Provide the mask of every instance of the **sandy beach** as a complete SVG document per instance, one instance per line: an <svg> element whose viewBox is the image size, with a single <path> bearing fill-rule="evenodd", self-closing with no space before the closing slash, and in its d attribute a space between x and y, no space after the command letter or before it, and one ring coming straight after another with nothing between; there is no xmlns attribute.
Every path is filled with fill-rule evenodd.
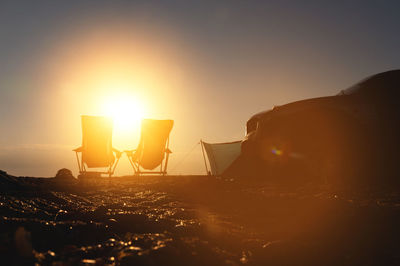
<svg viewBox="0 0 400 266"><path fill-rule="evenodd" d="M3 174L1 179L3 191L0 197L1 222L0 231L0 251L4 264L83 265L252 265L377 265L396 265L400 263L398 238L400 217L400 194L388 191L366 189L352 192L308 185L301 187L277 187L272 185L231 180L221 180L205 176L177 176L117 177L110 179L78 181L69 183L48 179L13 177Z"/></svg>

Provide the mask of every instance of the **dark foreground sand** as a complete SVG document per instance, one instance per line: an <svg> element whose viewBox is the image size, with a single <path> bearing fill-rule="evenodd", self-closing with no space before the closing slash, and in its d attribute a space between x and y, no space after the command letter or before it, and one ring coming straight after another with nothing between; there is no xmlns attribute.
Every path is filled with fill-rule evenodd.
<svg viewBox="0 0 400 266"><path fill-rule="evenodd" d="M258 182L225 181L202 176L140 177L114 177L110 183L105 178L99 182L90 181L75 183L65 183L52 180L10 177L3 174L0 183L0 252L2 265L17 264L74 265L78 264L117 265L317 265L400 265L400 194L387 189L376 191L369 189L336 190L308 185L292 188L280 188Z"/></svg>

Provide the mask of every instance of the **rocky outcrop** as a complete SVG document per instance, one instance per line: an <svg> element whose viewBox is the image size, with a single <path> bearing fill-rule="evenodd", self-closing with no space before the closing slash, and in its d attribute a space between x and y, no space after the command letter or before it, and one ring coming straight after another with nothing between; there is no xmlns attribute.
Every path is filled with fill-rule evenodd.
<svg viewBox="0 0 400 266"><path fill-rule="evenodd" d="M70 170L66 168L59 169L55 177L55 181L60 182L68 182L66 183L76 182L77 180L73 175L71 170Z"/></svg>
<svg viewBox="0 0 400 266"><path fill-rule="evenodd" d="M18 178L14 176L8 175L7 172L0 170L0 191L19 190L24 188L25 187L23 183L18 180Z"/></svg>

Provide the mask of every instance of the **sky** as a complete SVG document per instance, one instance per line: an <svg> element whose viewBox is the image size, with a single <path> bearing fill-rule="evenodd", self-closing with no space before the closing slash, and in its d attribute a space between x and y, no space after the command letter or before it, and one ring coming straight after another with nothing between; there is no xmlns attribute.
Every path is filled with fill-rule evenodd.
<svg viewBox="0 0 400 266"><path fill-rule="evenodd" d="M0 8L0 169L19 176L54 176L59 168L70 168L76 176L78 170L73 149L81 145L81 115L104 115L111 98L128 96L134 98L130 111L135 110L145 118L172 119L176 122L171 133L169 174L204 174L205 170L200 148L197 144L200 139L210 142L227 142L244 139L246 121L254 114L292 101L335 94L369 75L400 67L400 35L398 31L400 24L400 3L396 1L162 1L89 1L2 1ZM113 145L119 150L134 149L138 143L140 127L136 126L128 131L115 127ZM122 175L132 173L127 158L123 156L116 173Z"/></svg>

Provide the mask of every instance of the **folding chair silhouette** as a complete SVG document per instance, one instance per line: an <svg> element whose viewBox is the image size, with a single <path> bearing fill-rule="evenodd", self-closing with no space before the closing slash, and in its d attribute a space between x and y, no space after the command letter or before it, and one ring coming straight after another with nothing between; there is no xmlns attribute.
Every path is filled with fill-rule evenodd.
<svg viewBox="0 0 400 266"><path fill-rule="evenodd" d="M140 141L136 150L129 150L125 151L136 175L147 174L157 174L166 175L167 173L169 154L172 153L169 149L169 135L172 129L174 121L172 120L159 120L145 119L142 121ZM161 166L159 171L144 171L140 168L147 170L154 170L157 166ZM165 164L163 162L165 157Z"/></svg>
<svg viewBox="0 0 400 266"><path fill-rule="evenodd" d="M101 174L107 174L110 178L114 172L122 153L112 147L112 130L113 126L112 119L110 118L98 116L81 116L82 126L82 146L74 150L76 154L80 175L87 176L101 176ZM87 171L87 168L106 168L106 171ZM79 159L78 153L81 153L81 158Z"/></svg>

